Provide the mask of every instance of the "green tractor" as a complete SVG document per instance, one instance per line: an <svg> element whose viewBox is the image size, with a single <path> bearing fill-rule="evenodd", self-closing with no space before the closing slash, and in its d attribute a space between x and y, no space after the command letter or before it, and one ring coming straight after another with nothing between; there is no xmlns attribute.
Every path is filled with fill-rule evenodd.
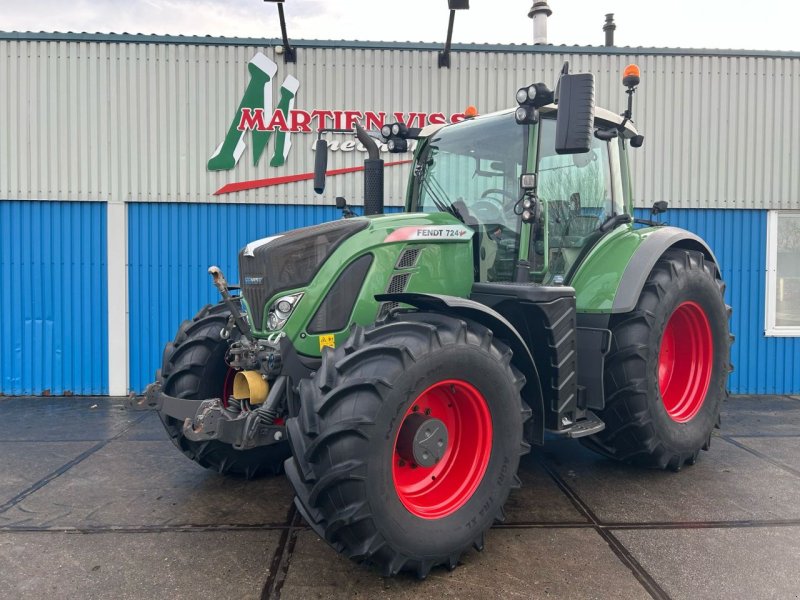
<svg viewBox="0 0 800 600"><path fill-rule="evenodd" d="M338 200L347 218L251 242L239 254L240 289L228 285L218 268L209 269L224 300L186 321L164 351L163 365L141 404L157 409L172 440L184 454L204 467L247 478L285 471L295 491L297 509L318 535L347 557L375 565L388 577L406 569L424 578L435 565L454 568L465 549L482 548L485 531L499 518L511 489L518 486L519 457L552 435L574 438L607 457L650 468L678 470L708 448L726 390L731 339L719 265L707 243L688 231L634 218L628 149L644 142L629 118L639 70L626 69L627 109L621 116L594 106L594 80L591 74L570 74L566 64L554 92L540 82L518 90L516 109L417 130L398 124L384 126L381 134L391 151L404 151L417 139L404 213L383 214L382 165L374 138L358 126L356 133L371 155L365 162L365 214L358 218ZM325 142L319 141L316 189L324 188Z"/></svg>

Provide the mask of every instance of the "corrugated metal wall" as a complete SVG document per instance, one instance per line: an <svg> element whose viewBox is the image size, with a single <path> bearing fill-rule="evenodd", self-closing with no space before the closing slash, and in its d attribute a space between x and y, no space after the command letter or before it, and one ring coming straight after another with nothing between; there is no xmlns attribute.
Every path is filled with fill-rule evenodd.
<svg viewBox="0 0 800 600"><path fill-rule="evenodd" d="M130 388L141 392L160 366L161 353L166 342L173 338L181 321L191 317L205 304L219 302L219 294L212 285L206 269L211 265L219 265L230 282L238 282L237 256L240 249L250 241L292 229L340 218L341 213L332 206L262 205L220 205L177 203L132 203L128 205L129 253Z"/></svg>
<svg viewBox="0 0 800 600"><path fill-rule="evenodd" d="M106 274L106 209L105 204L78 202L0 201L0 269L4 283L0 303L0 395L21 395L41 393L99 395L108 393Z"/></svg>
<svg viewBox="0 0 800 600"><path fill-rule="evenodd" d="M285 65L270 41L167 38L157 43L146 36L75 36L38 34L38 39L22 40L0 33L0 81L16 83L4 89L5 110L0 110L0 153L8 162L0 172L0 197L163 202L173 201L319 204L308 181L215 197L211 195L226 183L309 172L313 166L312 134L292 134L288 162L280 167L269 167L274 142L254 168L251 143L234 170L209 172L205 164L225 136L249 79L247 62L259 51L277 63L274 96L287 74L299 79L295 108L457 113L473 102L484 113L511 106L516 88L533 81L554 82L564 60L570 60L573 70L596 73L598 104L617 111L623 109L624 93L618 78L626 63L638 62L643 70L643 83L636 97L635 116L647 141L634 155L636 197L652 201L666 199L675 207L761 208L797 208L800 204L800 172L793 157L800 155L800 140L791 124L800 122L800 53L752 56L698 51L506 46L453 52L451 69L437 68L437 46L368 44L361 49L330 42L297 42L298 63ZM332 179L324 203L341 194L357 205L362 197L360 176ZM401 204L408 169L394 166L386 186L388 203ZM338 151L331 154L330 169L361 164L360 153Z"/></svg>
<svg viewBox="0 0 800 600"><path fill-rule="evenodd" d="M765 313L766 257L766 210L702 210L670 209L662 219L668 223L695 232L710 245L722 267L723 277L727 285L726 302L734 308L730 326L736 338L732 351L732 359L735 369L728 380L731 392L749 394L800 393L800 338L764 336ZM638 216L649 219L649 211L638 210Z"/></svg>
<svg viewBox="0 0 800 600"><path fill-rule="evenodd" d="M279 231L339 217L331 205L338 194L360 205L362 176L330 177L324 199L313 195L308 181L213 197L212 193L227 183L311 172L313 134L292 134L288 161L282 167L269 167L275 142L253 167L250 141L235 170L208 172L205 164L227 131L249 79L248 62L259 51L276 62L274 97L287 74L299 79L295 108L457 113L473 102L484 113L509 106L518 86L534 81L554 82L563 61L570 60L573 70L597 74L597 104L618 111L624 104L618 73L631 61L642 66L643 84L636 96L635 112L646 146L633 152L636 204L669 200L668 219L707 238L721 259L734 312L732 327L737 336L730 388L739 393L800 393L800 338L763 337L766 208L800 209L800 138L792 125L800 120L800 53L778 53L548 47L461 47L453 53L451 70L436 67L439 45L326 42L298 42L298 64L286 65L274 49L276 41L69 34L0 34L0 199L0 253L0 264L17 294L0 295L0 339L0 393L107 393L108 321L124 323L125 307L116 301L109 317L106 282L107 240L122 239L123 220L106 239L106 201L127 203L129 252L111 252L114 273L129 265L130 388L139 391L152 379L162 348L180 321L217 296L207 280L206 266L217 262L236 280L235 254L245 242ZM388 168L387 202L401 205L408 171L400 166ZM331 152L330 169L360 165L359 152Z"/></svg>

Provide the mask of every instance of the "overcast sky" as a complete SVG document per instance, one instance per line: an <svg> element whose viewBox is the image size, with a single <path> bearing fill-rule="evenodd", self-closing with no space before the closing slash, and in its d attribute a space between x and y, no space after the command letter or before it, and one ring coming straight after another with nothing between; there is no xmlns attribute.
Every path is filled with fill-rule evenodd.
<svg viewBox="0 0 800 600"><path fill-rule="evenodd" d="M554 12L549 22L549 39L552 44L602 45L604 13L615 12L617 25L616 44L623 46L760 49L800 51L800 2L792 0L678 0L657 2L650 0L548 0ZM246 37L278 37L280 33L276 5L257 0L11 0L0 0L0 31L74 31L146 33ZM447 2L443 0L285 0L289 38L444 42L447 24ZM532 43L532 22L526 16L532 0L470 0L471 8L456 15L454 42L501 43Z"/></svg>

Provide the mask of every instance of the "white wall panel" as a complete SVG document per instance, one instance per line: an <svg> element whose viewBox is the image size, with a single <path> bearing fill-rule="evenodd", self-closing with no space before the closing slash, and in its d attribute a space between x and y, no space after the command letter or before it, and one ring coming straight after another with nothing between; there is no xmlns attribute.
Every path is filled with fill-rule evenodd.
<svg viewBox="0 0 800 600"><path fill-rule="evenodd" d="M800 206L800 140L796 125L800 119L800 53L622 49L505 46L463 46L452 53L452 69L437 68L437 45L330 42L297 42L297 64L285 64L270 40L235 40L75 34L0 34L0 199L23 199L318 204L343 194L355 205L363 198L360 173L329 178L324 200L314 195L309 180L217 196L212 194L225 184L312 172L314 133L293 133L286 165L270 167L275 137L254 166L251 140L234 170L208 172L206 162L223 139L249 80L248 61L259 51L278 64L272 92L277 104L280 84L288 74L300 80L294 108L393 111L460 113L471 102L483 113L511 106L516 88L534 81L554 82L564 60L569 60L574 71L592 71L597 77L597 104L619 112L625 106L620 74L625 65L635 61L643 70L642 84L635 98L635 118L646 139L644 148L632 152L637 206L664 199L674 207L762 208L796 208ZM401 204L409 168L403 166L387 168L386 193L388 204ZM329 169L358 166L362 153L331 152ZM387 161L402 159L404 155L384 155Z"/></svg>

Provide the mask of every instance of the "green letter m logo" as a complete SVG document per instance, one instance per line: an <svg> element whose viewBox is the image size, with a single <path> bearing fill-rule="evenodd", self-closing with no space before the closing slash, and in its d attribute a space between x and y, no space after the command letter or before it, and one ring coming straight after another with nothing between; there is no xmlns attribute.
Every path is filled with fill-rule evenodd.
<svg viewBox="0 0 800 600"><path fill-rule="evenodd" d="M210 171L233 169L238 162L246 146L244 136L248 130L252 130L253 164L257 164L273 133L267 126L273 114L272 100L272 80L277 70L277 65L263 54L259 52L248 63L250 80L223 142L219 145L209 160L207 166ZM287 116L292 109L299 82L295 77L288 75L282 84L277 109ZM275 129L276 141L273 156L269 164L274 167L282 166L285 162L291 145L288 132Z"/></svg>

